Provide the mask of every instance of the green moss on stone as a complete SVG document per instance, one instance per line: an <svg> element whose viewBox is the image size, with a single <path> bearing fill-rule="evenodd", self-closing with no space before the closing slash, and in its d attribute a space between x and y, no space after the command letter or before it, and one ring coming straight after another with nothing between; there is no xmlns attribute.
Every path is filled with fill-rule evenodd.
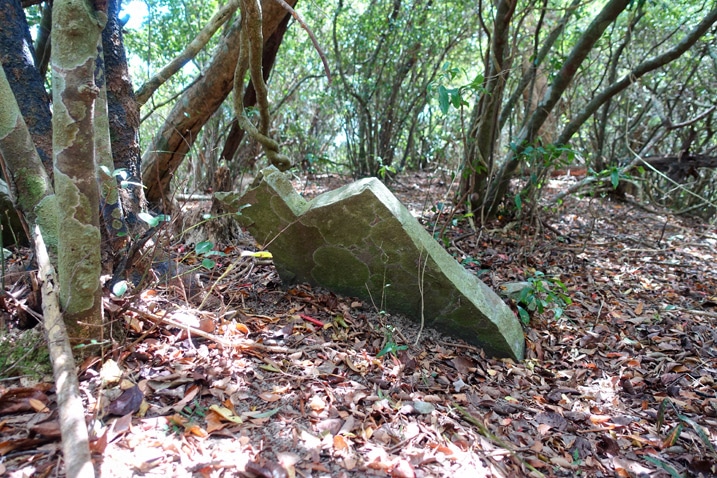
<svg viewBox="0 0 717 478"><path fill-rule="evenodd" d="M332 246L324 246L316 249L313 255L315 266L310 273L314 281L331 287L341 292L348 291L354 291L358 289L364 288L366 283L369 278L369 268L350 252L344 248Z"/></svg>

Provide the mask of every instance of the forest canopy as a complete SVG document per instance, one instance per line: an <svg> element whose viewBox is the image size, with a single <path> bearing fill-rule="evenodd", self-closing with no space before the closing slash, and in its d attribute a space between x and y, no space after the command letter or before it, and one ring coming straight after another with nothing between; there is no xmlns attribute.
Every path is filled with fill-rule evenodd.
<svg viewBox="0 0 717 478"><path fill-rule="evenodd" d="M463 199L485 214L500 204L534 203L545 180L554 170L584 170L597 181L590 189L619 187L618 194L630 193L647 202L661 204L709 218L714 215L714 84L712 80L716 67L714 2L577 2L425 2L379 1L363 2L319 1L296 5L329 60L333 81L329 83L319 56L306 31L291 18L269 77L274 133L288 156L305 170L348 172L356 177L391 174L407 169L445 168L462 176ZM140 85L179 53L200 30L215 10L206 4L147 2L148 13L137 27L127 29L126 40L135 85ZM220 162L231 170L234 177L260 161L261 149L248 141L227 151L227 138L231 143L233 108L225 102L198 133L175 181L184 192L213 189L213 173ZM157 91L142 111L142 142L147 147L177 97L207 68L218 35L204 49ZM509 194L500 184L517 175L530 180ZM125 8L131 17L134 3Z"/></svg>

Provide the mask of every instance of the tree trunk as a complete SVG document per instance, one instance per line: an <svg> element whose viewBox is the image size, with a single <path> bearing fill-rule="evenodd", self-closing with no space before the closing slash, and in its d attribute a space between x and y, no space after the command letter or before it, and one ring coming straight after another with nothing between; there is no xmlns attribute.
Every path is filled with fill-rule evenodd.
<svg viewBox="0 0 717 478"><path fill-rule="evenodd" d="M102 47L104 59L110 137L114 169L125 169L129 175L125 178L126 186L119 189L123 218L132 231L137 224L137 213L141 212L145 205L144 190L141 184L141 174L140 167L141 155L139 139L140 115L129 73L123 39L122 26L119 21L120 0L109 0L108 22L102 34Z"/></svg>
<svg viewBox="0 0 717 478"><path fill-rule="evenodd" d="M506 158L491 180L479 206L484 208L489 218L494 215L508 190L509 182L519 163L524 150L533 143L540 128L548 117L573 79L580 66L604 32L627 6L631 0L610 0L597 15L582 35L557 73L542 100L521 130L516 139L512 141L514 146L508 153Z"/></svg>
<svg viewBox="0 0 717 478"><path fill-rule="evenodd" d="M142 171L143 181L146 187L146 198L153 206L163 206L167 211L172 208L166 201L171 179L175 171L189 151L202 127L223 102L233 88L234 72L237 62L239 50L240 20L235 21L218 47L209 66L199 79L184 93L168 116L162 128L155 136L143 158ZM274 0L263 0L263 34L266 44L288 13ZM292 6L296 5L296 0L290 0L286 2Z"/></svg>
<svg viewBox="0 0 717 478"><path fill-rule="evenodd" d="M497 5L491 41L491 46L486 58L485 80L485 91L474 108L471 117L470 130L464 166L467 170L464 176L462 190L472 196L469 200L477 207L478 200L485 188L485 182L494 168L494 157L498 139L499 114L505 89L505 84L509 69L509 57L510 53L508 42L511 23L515 10L516 0L501 0Z"/></svg>
<svg viewBox="0 0 717 478"><path fill-rule="evenodd" d="M54 202L54 198L51 181L38 154L7 79L4 70L0 67L0 102L3 106L0 110L0 156L3 160L2 169L9 186L14 191L15 207L20 211L28 226L28 239L35 224L41 225L42 235L49 239L53 256L57 246L55 208L47 205Z"/></svg>
<svg viewBox="0 0 717 478"><path fill-rule="evenodd" d="M25 15L19 0L0 0L0 60L21 112L24 118L40 157L48 172L52 175L52 122L48 95L44 87L43 78L35 67L33 55L34 49Z"/></svg>
<svg viewBox="0 0 717 478"><path fill-rule="evenodd" d="M98 45L95 73L95 85L99 93L94 105L94 124L95 154L100 195L100 216L104 225L102 242L103 248L102 257L111 257L115 250L119 250L127 241L129 236L119 196L118 180L114 172L115 168L113 163L109 124L104 55L102 45L102 41ZM111 274L113 269L113 260L102 260L103 274Z"/></svg>
<svg viewBox="0 0 717 478"><path fill-rule="evenodd" d="M76 341L102 337L102 306L100 280L101 264L100 256L101 236L99 225L99 190L97 181L94 132L95 128L94 104L99 93L94 76L98 44L106 19L105 12L96 12L91 4L85 0L55 0L53 8L52 57L54 183L58 204L58 272L61 292L60 299L70 336Z"/></svg>

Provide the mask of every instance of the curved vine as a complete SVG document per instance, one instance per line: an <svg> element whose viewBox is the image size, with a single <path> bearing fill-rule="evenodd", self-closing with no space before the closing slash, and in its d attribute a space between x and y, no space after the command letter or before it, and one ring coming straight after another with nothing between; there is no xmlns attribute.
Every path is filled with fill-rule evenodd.
<svg viewBox="0 0 717 478"><path fill-rule="evenodd" d="M240 0L241 18L240 51L234 78L234 106L239 126L245 130L249 135L260 143L270 163L282 171L288 170L292 165L290 159L279 152L279 144L269 136L269 129L271 121L267 93L267 87L262 75L262 54L263 44L261 4L259 0ZM248 70L257 95L257 103L260 114L259 128L255 127L248 118L243 105L244 87L244 80Z"/></svg>

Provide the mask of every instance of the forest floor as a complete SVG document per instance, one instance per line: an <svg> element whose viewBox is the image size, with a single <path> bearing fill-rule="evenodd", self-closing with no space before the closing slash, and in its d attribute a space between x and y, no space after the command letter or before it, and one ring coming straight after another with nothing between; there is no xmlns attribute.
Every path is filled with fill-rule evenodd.
<svg viewBox="0 0 717 478"><path fill-rule="evenodd" d="M569 198L556 212L544 213L540 228L504 221L475 233L464 216L450 217L445 196L447 179L407 173L393 187L397 196L434 231L442 231L450 252L496 291L505 282L560 278L572 302L556 320L552 301L525 326L526 358L521 362L492 359L461 340L426 329L418 337L418 326L402 317L388 315L373 304L303 285L283 289L272 264L240 253L256 248L250 239L219 248L214 276L204 276L205 288L192 300L180 281L153 285L121 298L107 298L106 311L114 326L127 330L126 340L111 347L102 359L81 364L81 386L91 428L93 459L100 476L229 477L463 477L574 476L602 477L717 476L717 228L607 199ZM14 477L63 475L52 385L0 381L0 474ZM299 182L296 188L311 195L341 184L341 177ZM200 263L192 248L172 246L187 265Z"/></svg>

